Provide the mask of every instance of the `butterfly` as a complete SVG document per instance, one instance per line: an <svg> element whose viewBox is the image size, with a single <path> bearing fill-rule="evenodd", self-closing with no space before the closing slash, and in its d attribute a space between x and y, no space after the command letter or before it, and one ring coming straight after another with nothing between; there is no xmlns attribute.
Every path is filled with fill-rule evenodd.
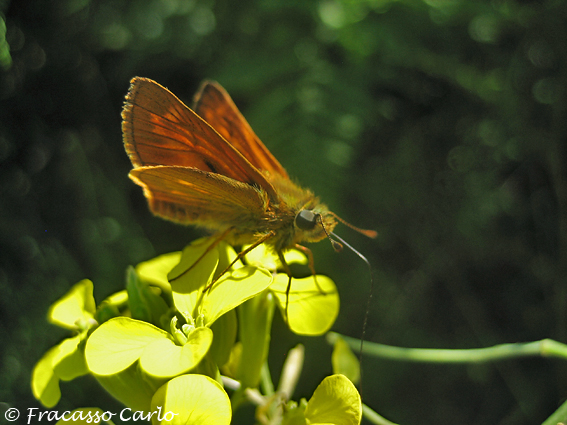
<svg viewBox="0 0 567 425"><path fill-rule="evenodd" d="M122 113L122 129L125 148L133 166L128 176L137 184L142 187L152 213L167 220L203 228L218 235L216 241L224 240L233 245L249 247L239 253L238 259L263 242L272 248L278 256L291 280L291 274L282 253L290 248L300 248L310 256L310 267L315 275L309 250L299 244L319 241L327 237L338 251L343 245L331 236L338 220L370 237L375 237L377 232L355 228L333 213L308 189L301 187L292 181L284 168L259 139L225 90L216 82L204 80L195 96L193 108L189 108L170 91L156 82L147 78L135 77L131 82Z"/></svg>

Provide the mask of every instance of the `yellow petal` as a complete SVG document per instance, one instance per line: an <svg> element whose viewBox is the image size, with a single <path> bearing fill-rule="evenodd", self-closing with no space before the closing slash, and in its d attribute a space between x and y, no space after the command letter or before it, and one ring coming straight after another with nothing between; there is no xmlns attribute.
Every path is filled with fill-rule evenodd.
<svg viewBox="0 0 567 425"><path fill-rule="evenodd" d="M277 297L279 307L283 312L287 311L288 324L293 332L303 335L321 335L328 331L335 321L339 311L339 299L335 283L329 278L322 275L317 275L315 280L313 276L299 279L292 278L289 299L286 295L289 278L284 274L278 274L270 288Z"/></svg>
<svg viewBox="0 0 567 425"><path fill-rule="evenodd" d="M52 323L61 327L74 330L78 328L77 324L81 321L87 321L93 318L96 308L95 301L93 295L93 283L86 279L79 282L72 287L65 296L61 298L50 307L48 314L48 320Z"/></svg>
<svg viewBox="0 0 567 425"><path fill-rule="evenodd" d="M229 425L231 420L231 407L229 397L219 383L204 375L190 374L174 378L160 388L155 394L152 400L152 412L161 408L160 412L163 419L160 422L156 414L152 419L152 425L164 424L179 425Z"/></svg>
<svg viewBox="0 0 567 425"><path fill-rule="evenodd" d="M155 341L170 338L168 333L148 323L124 317L118 317L105 322L94 331L87 341L85 355L89 369L94 373L100 375L109 375L117 373L127 368L140 358L147 346Z"/></svg>
<svg viewBox="0 0 567 425"><path fill-rule="evenodd" d="M166 338L158 339L149 344L140 359L141 368L152 376L161 377L171 377L179 375L195 368L207 353L213 340L213 332L208 328L202 326L191 331L187 337L187 342L182 346L177 345L170 339Z"/></svg>
<svg viewBox="0 0 567 425"><path fill-rule="evenodd" d="M343 375L337 374L325 378L317 388L308 402L305 412L305 417L313 424L357 425L360 424L362 413L362 405L360 396L354 385Z"/></svg>

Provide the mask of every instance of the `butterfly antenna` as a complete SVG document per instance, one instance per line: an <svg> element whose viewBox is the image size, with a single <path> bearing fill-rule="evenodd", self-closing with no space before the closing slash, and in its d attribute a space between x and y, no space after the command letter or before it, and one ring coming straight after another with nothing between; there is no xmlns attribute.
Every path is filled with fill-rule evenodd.
<svg viewBox="0 0 567 425"><path fill-rule="evenodd" d="M362 229L355 226L351 224L334 213L333 212L329 212L333 217L343 224L360 233L370 238L376 238L378 234L376 231L367 229Z"/></svg>
<svg viewBox="0 0 567 425"><path fill-rule="evenodd" d="M335 252L341 252L343 248L343 245L339 242L333 239L327 230L322 220L322 216L319 214L317 214L317 219L321 225L328 239L331 243Z"/></svg>
<svg viewBox="0 0 567 425"><path fill-rule="evenodd" d="M372 296L373 296L373 287L374 285L372 269L371 265L367 258L343 239L339 236L332 232L329 234L334 238L338 239L340 243L348 248L357 255L365 262L368 267L370 275L370 286L366 309L363 321L363 324L360 342L359 362L360 366L360 391L362 395L362 357L364 345L365 336Z"/></svg>
<svg viewBox="0 0 567 425"><path fill-rule="evenodd" d="M320 223L326 235L336 252L340 252L345 245L348 248L364 261L368 268L370 276L370 283L369 294L367 300L367 304L363 321L363 324L360 341L359 363L360 367L360 392L362 396L362 357L369 313L373 292L374 282L372 268L370 263L366 257L338 235L332 232L328 232L322 220L321 214L317 218ZM347 222L335 214L330 212L338 221L366 236L374 239L377 235L377 231L371 230L361 229Z"/></svg>

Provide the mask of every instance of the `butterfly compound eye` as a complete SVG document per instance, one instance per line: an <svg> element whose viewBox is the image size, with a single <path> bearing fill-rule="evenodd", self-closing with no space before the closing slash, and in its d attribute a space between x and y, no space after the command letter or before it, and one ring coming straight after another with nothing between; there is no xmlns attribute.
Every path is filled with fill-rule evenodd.
<svg viewBox="0 0 567 425"><path fill-rule="evenodd" d="M297 227L302 230L311 230L316 226L318 214L313 213L313 211L309 210L302 210L296 215L295 222Z"/></svg>

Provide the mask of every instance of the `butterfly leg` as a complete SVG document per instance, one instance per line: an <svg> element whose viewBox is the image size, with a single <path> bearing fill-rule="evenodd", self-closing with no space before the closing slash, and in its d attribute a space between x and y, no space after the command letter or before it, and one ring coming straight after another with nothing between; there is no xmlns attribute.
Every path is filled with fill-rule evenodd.
<svg viewBox="0 0 567 425"><path fill-rule="evenodd" d="M277 252L280 261L285 269L284 270L288 276L288 284L286 288L286 299L284 319L285 323L289 326L288 313L289 300L289 296L291 288L292 278L291 270L285 259L283 254L281 250Z"/></svg>
<svg viewBox="0 0 567 425"><path fill-rule="evenodd" d="M248 253L258 246L266 241L272 237L275 236L275 232L271 231L265 235L255 242L250 246L244 250L239 252L234 260L227 266L223 272L218 275L216 279L215 279L206 287L204 291L209 290L218 280L222 276L238 261L244 257Z"/></svg>
<svg viewBox="0 0 567 425"><path fill-rule="evenodd" d="M315 269L314 264L314 259L312 251L308 248L304 246L297 244L295 246L296 249L300 250L305 253L308 258L308 266L311 272L316 285L322 295L326 295L326 293L322 288L317 281Z"/></svg>
<svg viewBox="0 0 567 425"><path fill-rule="evenodd" d="M233 229L234 228L230 227L219 235L207 248L199 258L188 268L179 275L169 281L170 283L178 279L182 276L189 272L192 268L200 262L203 257L207 254L221 242Z"/></svg>

